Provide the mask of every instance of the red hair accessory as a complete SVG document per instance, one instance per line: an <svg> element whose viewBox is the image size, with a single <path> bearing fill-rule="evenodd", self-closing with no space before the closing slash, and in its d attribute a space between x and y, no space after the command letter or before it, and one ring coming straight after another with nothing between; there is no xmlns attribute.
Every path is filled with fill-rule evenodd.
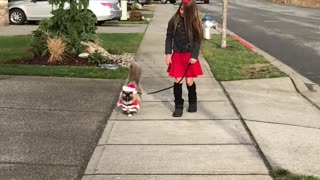
<svg viewBox="0 0 320 180"><path fill-rule="evenodd" d="M191 4L190 0L182 0L182 2L187 3L185 4L189 5Z"/></svg>

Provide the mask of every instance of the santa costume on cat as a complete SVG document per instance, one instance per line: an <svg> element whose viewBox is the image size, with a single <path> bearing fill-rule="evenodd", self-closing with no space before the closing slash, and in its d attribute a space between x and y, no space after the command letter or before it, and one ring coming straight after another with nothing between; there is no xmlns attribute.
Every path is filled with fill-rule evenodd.
<svg viewBox="0 0 320 180"><path fill-rule="evenodd" d="M132 116L133 113L135 113L140 109L139 104L137 99L133 97L137 94L137 92L136 88L134 84L130 84L127 86L123 86L122 91L126 93L132 93L133 96L131 100L130 101L126 101L121 98L120 99L117 104L117 106L122 108L123 112L129 113L128 114L128 116Z"/></svg>

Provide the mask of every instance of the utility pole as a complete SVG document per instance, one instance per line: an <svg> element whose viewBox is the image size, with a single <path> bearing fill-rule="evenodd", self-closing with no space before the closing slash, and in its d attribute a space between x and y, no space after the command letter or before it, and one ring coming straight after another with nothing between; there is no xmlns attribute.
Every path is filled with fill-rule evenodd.
<svg viewBox="0 0 320 180"><path fill-rule="evenodd" d="M227 43L226 42L226 37L227 33L226 35L227 25L227 10L228 0L223 0L223 6L222 13L223 11L222 19L222 23L221 38L221 46L222 48L226 48Z"/></svg>
<svg viewBox="0 0 320 180"><path fill-rule="evenodd" d="M9 20L8 13L8 0L0 0L0 26L8 25L9 22L7 21Z"/></svg>

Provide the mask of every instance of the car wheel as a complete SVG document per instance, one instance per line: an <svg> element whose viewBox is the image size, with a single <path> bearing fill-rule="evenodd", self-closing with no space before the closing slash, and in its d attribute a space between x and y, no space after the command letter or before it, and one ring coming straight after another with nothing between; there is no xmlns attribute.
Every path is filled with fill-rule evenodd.
<svg viewBox="0 0 320 180"><path fill-rule="evenodd" d="M22 10L18 9L12 9L11 11L10 9L9 17L11 24L14 24L19 25L24 24L25 20L26 22L26 17L24 12Z"/></svg>
<svg viewBox="0 0 320 180"><path fill-rule="evenodd" d="M168 0L160 0L161 4L166 4Z"/></svg>
<svg viewBox="0 0 320 180"><path fill-rule="evenodd" d="M104 21L97 21L96 25L100 26L106 22Z"/></svg>
<svg viewBox="0 0 320 180"><path fill-rule="evenodd" d="M172 4L176 3L176 0L170 0L171 5Z"/></svg>

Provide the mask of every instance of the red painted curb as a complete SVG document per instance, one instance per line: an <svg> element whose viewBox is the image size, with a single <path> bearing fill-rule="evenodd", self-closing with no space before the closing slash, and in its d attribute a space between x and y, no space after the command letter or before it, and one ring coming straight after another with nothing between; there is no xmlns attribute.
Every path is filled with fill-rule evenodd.
<svg viewBox="0 0 320 180"><path fill-rule="evenodd" d="M232 37L233 38L238 41L242 44L247 48L251 50L253 50L254 47L252 46L244 40L235 35L231 35Z"/></svg>

